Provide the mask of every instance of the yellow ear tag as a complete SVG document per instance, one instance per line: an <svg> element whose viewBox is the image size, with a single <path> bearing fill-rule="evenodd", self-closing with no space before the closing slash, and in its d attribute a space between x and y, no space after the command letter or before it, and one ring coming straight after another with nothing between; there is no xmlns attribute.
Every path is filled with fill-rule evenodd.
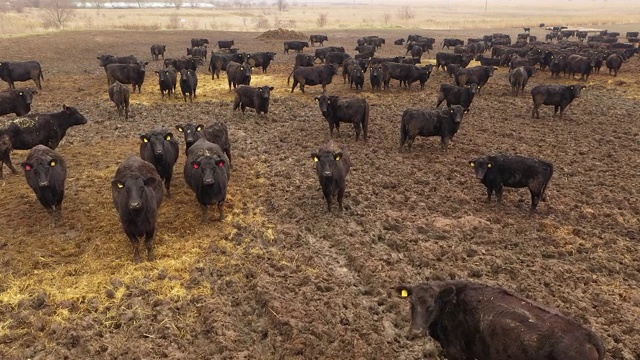
<svg viewBox="0 0 640 360"><path fill-rule="evenodd" d="M490 162L488 165L487 163L487 168L491 168L492 166L492 165Z"/></svg>
<svg viewBox="0 0 640 360"><path fill-rule="evenodd" d="M408 291L405 289L404 288L401 292L401 297L405 298L408 297Z"/></svg>
<svg viewBox="0 0 640 360"><path fill-rule="evenodd" d="M320 160L316 157L315 156L313 160L315 161L313 162L317 162Z"/></svg>
<svg viewBox="0 0 640 360"><path fill-rule="evenodd" d="M20 92L19 95L22 96L23 94L23 92Z"/></svg>
<svg viewBox="0 0 640 360"><path fill-rule="evenodd" d="M170 141L171 140L171 136L169 135L168 135L164 138L168 141Z"/></svg>
<svg viewBox="0 0 640 360"><path fill-rule="evenodd" d="M150 141L146 138L143 138L143 142L147 143L148 142Z"/></svg>
<svg viewBox="0 0 640 360"><path fill-rule="evenodd" d="M469 163L471 167L475 167L475 163L471 162Z"/></svg>
<svg viewBox="0 0 640 360"><path fill-rule="evenodd" d="M342 158L340 156L336 156L335 159L337 161L338 161Z"/></svg>
<svg viewBox="0 0 640 360"><path fill-rule="evenodd" d="M117 187L119 188L123 188L124 186L124 184L119 182L118 184L117 182Z"/></svg>
<svg viewBox="0 0 640 360"><path fill-rule="evenodd" d="M179 127L178 130L179 132L183 132L183 128L181 127Z"/></svg>
<svg viewBox="0 0 640 360"><path fill-rule="evenodd" d="M202 127L197 127L196 130L198 132L202 130Z"/></svg>
<svg viewBox="0 0 640 360"><path fill-rule="evenodd" d="M56 165L56 161L54 160L53 159L50 163L50 166L53 167Z"/></svg>

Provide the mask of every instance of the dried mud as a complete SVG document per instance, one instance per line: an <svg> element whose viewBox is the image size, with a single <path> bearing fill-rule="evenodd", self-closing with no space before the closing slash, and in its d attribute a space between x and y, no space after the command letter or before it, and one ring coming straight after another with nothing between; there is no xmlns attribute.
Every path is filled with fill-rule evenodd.
<svg viewBox="0 0 640 360"><path fill-rule="evenodd" d="M398 153L400 114L408 107L434 107L439 83L451 81L443 72L435 72L423 91L392 88L389 92L371 93L368 81L363 92L350 91L338 75L327 93L368 98L371 105L369 142L355 142L354 130L345 124L336 140L349 146L353 165L347 183L344 213L327 214L310 153L329 139L328 128L313 98L322 92L318 86L291 93L285 82L296 54L282 54L282 41L256 41L257 33L181 32L70 32L0 40L4 59L41 61L44 71L44 89L34 99L33 112L57 111L63 104L78 107L90 123L70 129L58 150L67 160L69 175L62 222L55 229L20 174L0 181L0 359L154 359L400 359L438 358L438 345L429 338L408 341L409 305L391 294L391 286L433 279L465 278L500 285L558 309L593 329L604 339L609 359L640 359L640 275L638 177L640 128L640 62L635 58L624 64L617 79L603 72L592 75L582 96L571 104L562 120L551 117L551 107L542 107L540 120L530 119L531 96L511 97L505 69L500 69L484 88L446 153L441 152L438 140L418 138L411 153ZM225 120L230 129L234 162L225 221L201 225L199 205L182 179L183 153L176 166L171 197L161 206L156 243L156 261L133 265L131 247L122 231L111 201L109 183L119 163L138 150L139 134L154 127ZM154 72L163 61L150 61L149 45L166 42L168 58L183 55L191 37L235 39L237 48L248 51L277 51L277 59L266 74L254 72L252 84L275 86L268 117L233 112L225 74L213 82L205 70L199 70L198 98L192 105L177 98L161 100ZM554 162L556 173L536 216L528 217L529 196L527 190L506 189L504 206L485 203L485 191L466 164L469 159L499 151L540 157ZM141 94L132 95L131 120L120 119L107 94L105 74L95 58L101 53L133 54L150 62ZM388 39L380 54L388 57L405 52L393 40L416 32L438 38L479 36L483 32L384 31L328 31L329 43L352 49L358 36L376 34ZM580 82L550 78L547 71L532 78L525 94L536 84ZM16 165L26 157L26 150L11 154ZM611 26L609 30L628 31L633 27ZM494 29L515 35L519 29ZM434 50L424 62L433 61Z"/></svg>

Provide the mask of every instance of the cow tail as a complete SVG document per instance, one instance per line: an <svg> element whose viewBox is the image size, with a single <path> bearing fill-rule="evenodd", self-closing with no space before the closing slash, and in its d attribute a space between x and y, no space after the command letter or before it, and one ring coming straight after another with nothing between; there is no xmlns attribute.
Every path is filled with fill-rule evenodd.
<svg viewBox="0 0 640 360"><path fill-rule="evenodd" d="M44 81L43 72L41 66L39 66L40 68L40 79Z"/></svg>
<svg viewBox="0 0 640 360"><path fill-rule="evenodd" d="M553 164L549 164L549 171L545 182L541 190L541 194L540 195L541 199L545 197L545 193L554 171Z"/></svg>
<svg viewBox="0 0 640 360"><path fill-rule="evenodd" d="M365 108L362 120L362 125L365 136L368 132L369 113L370 109L368 102L365 101Z"/></svg>
<svg viewBox="0 0 640 360"><path fill-rule="evenodd" d="M290 79L293 73L296 69L297 67L294 66L293 70L292 71L289 75L287 81L287 85L291 84L290 83Z"/></svg>
<svg viewBox="0 0 640 360"><path fill-rule="evenodd" d="M400 140L399 144L400 148L401 149L404 144L404 143L408 137L408 130L405 123L404 119L407 112L407 110L405 110L402 115L402 119L400 123Z"/></svg>

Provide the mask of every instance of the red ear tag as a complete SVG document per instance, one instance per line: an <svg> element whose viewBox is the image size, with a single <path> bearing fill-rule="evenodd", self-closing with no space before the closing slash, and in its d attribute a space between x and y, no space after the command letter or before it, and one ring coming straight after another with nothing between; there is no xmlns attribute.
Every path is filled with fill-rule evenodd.
<svg viewBox="0 0 640 360"><path fill-rule="evenodd" d="M224 162L220 161L218 164L219 167L223 167L224 166Z"/></svg>
<svg viewBox="0 0 640 360"><path fill-rule="evenodd" d="M26 171L30 171L32 168L30 165L26 165L25 168Z"/></svg>
<svg viewBox="0 0 640 360"><path fill-rule="evenodd" d="M199 164L195 163L193 165L194 169L197 169L201 166Z"/></svg>

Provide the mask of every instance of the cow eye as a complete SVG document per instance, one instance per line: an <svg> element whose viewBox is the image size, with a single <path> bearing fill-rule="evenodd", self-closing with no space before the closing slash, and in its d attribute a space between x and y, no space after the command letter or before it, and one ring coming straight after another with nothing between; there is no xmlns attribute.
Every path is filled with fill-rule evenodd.
<svg viewBox="0 0 640 360"><path fill-rule="evenodd" d="M122 187L123 189L124 185L122 182L118 182L117 185L117 187L121 189Z"/></svg>
<svg viewBox="0 0 640 360"><path fill-rule="evenodd" d="M165 138L165 140L170 141L171 139L171 135L166 135Z"/></svg>
<svg viewBox="0 0 640 360"><path fill-rule="evenodd" d="M50 166L52 167L56 166L56 162L55 160L51 160L50 162Z"/></svg>

